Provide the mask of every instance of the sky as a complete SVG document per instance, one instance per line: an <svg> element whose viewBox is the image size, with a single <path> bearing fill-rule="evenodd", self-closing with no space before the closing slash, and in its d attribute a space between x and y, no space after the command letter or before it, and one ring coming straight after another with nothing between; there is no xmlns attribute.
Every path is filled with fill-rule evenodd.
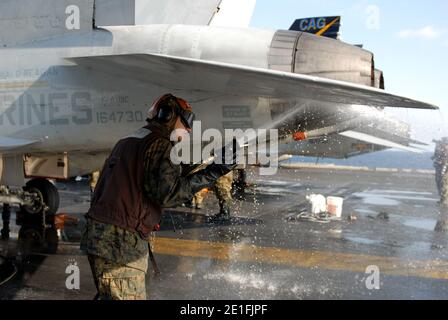
<svg viewBox="0 0 448 320"><path fill-rule="evenodd" d="M440 111L390 109L386 111L396 118L411 124L413 138L428 143L443 136L448 136L448 113L448 18L448 0L428 0L424 1L410 0L379 0L375 1L359 0L258 0L250 27L266 29L288 29L295 19L308 17L342 15L341 37L344 42L355 44L363 44L365 49L374 52L376 67L384 71L386 91L434 104L440 107Z"/></svg>

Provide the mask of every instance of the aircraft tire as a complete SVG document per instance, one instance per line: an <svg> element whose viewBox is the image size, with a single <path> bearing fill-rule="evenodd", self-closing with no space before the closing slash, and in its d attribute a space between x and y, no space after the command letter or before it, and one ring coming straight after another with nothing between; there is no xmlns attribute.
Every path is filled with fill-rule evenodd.
<svg viewBox="0 0 448 320"><path fill-rule="evenodd" d="M24 189L29 192L38 193L41 198L45 204L49 208L46 214L46 220L49 224L54 222L54 215L56 214L59 207L59 194L57 189L52 183L45 179L39 178L28 181ZM30 208L26 206L22 206L22 212L37 216L41 216L43 212L43 207L38 207Z"/></svg>

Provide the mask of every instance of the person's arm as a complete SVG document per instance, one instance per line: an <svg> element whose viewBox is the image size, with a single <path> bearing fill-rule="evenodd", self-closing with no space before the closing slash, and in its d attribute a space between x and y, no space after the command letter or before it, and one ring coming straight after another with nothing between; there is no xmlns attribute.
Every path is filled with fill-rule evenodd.
<svg viewBox="0 0 448 320"><path fill-rule="evenodd" d="M144 186L146 194L149 198L164 208L175 207L191 199L195 193L205 188L209 187L219 178L232 170L232 166L213 164L194 174L186 177L182 175L182 170L180 165L173 164L170 159L170 153L173 146L169 140L161 138L151 144L145 155L145 169Z"/></svg>

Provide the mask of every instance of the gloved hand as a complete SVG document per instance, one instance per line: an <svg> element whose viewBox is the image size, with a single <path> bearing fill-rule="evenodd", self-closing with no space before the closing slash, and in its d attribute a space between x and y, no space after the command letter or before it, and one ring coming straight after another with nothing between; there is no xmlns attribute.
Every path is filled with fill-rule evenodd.
<svg viewBox="0 0 448 320"><path fill-rule="evenodd" d="M214 163L219 164L235 165L237 162L237 153L239 149L239 145L236 139L234 138L232 142L232 144L224 146L221 150L217 151L215 155L215 159Z"/></svg>
<svg viewBox="0 0 448 320"><path fill-rule="evenodd" d="M238 143L234 137L232 145L228 145L219 150L215 156L215 160L213 163L206 167L205 171L211 176L215 177L218 179L236 168L237 164L237 153L239 149Z"/></svg>
<svg viewBox="0 0 448 320"><path fill-rule="evenodd" d="M189 182L192 187L193 193L195 193L199 191L213 183L218 179L223 176L227 174L236 168L237 164L237 156L238 144L235 138L230 149L225 147L219 152L219 156L221 161L215 161L209 165L202 169L194 173L189 176ZM225 159L226 151L228 152L230 163L225 164ZM218 162L222 162L221 164Z"/></svg>
<svg viewBox="0 0 448 320"><path fill-rule="evenodd" d="M228 168L229 172L234 169L237 162L237 153L239 149L239 145L235 139L234 139L231 146L226 146L220 150L216 151L214 156L207 160L207 161L200 164L186 165L182 165L182 175L185 176L193 175L204 170L208 167L212 166L214 167L209 168L209 172L213 168L219 171L216 166L224 166L220 169L225 171L225 168ZM226 157L229 161L226 164Z"/></svg>

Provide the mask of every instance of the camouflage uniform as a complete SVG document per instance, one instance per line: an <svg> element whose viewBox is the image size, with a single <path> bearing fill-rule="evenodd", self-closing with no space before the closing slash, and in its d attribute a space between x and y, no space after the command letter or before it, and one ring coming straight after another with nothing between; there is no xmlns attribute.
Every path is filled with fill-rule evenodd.
<svg viewBox="0 0 448 320"><path fill-rule="evenodd" d="M81 248L87 252L89 261L92 271L100 300L146 300L145 278L148 267L148 242L143 240L135 233L127 231L113 225L100 223L89 219L81 244Z"/></svg>
<svg viewBox="0 0 448 320"><path fill-rule="evenodd" d="M233 172L230 173L218 179L214 184L214 192L218 200L221 213L224 210L228 210L232 202L232 190L233 176ZM195 194L192 200L193 207L200 208L203 202L204 197L208 190L204 189Z"/></svg>
<svg viewBox="0 0 448 320"><path fill-rule="evenodd" d="M440 203L448 206L448 170L446 162L444 165L441 165L436 168L436 182L438 185L439 192L440 196Z"/></svg>
<svg viewBox="0 0 448 320"><path fill-rule="evenodd" d="M192 205L198 209L202 207L203 202L205 195L208 191L207 189L203 189L195 194L192 200Z"/></svg>
<svg viewBox="0 0 448 320"><path fill-rule="evenodd" d="M101 223L89 218L81 247L87 252L100 300L113 300L120 299L131 300L135 299L140 300L146 300L145 276L148 268L148 241L142 239L138 234L125 230L113 225ZM177 194L170 194L174 182L166 177L178 177L180 168L172 164L169 157L172 144L168 139L158 139L148 149L145 158L145 183L144 188L148 196L166 207L175 206L178 198L184 194L188 194L189 190L184 190L180 184L175 185ZM160 195L167 195L167 198L160 199Z"/></svg>
<svg viewBox="0 0 448 320"><path fill-rule="evenodd" d="M93 193L95 189L100 175L100 171L96 171L92 173L89 181L89 185L90 187L91 193Z"/></svg>
<svg viewBox="0 0 448 320"><path fill-rule="evenodd" d="M232 201L232 191L233 175L233 171L232 171L226 175L223 176L216 181L214 185L214 191L217 198L219 202L220 209L221 211L226 210L224 209L229 210L229 206L231 205Z"/></svg>
<svg viewBox="0 0 448 320"><path fill-rule="evenodd" d="M100 299L146 299L145 280L148 264L148 239L142 238L140 234L122 229L112 224L102 223L88 218L86 228L81 246L87 252ZM170 132L163 125L152 122L151 124L164 132L163 138L159 138L150 144L145 154L144 161L144 183L143 188L146 196L162 208L176 207L188 200L199 190L209 186L218 178L230 170L223 166L210 166L196 174L186 177L182 175L182 167L171 162L170 155L173 144L169 139Z"/></svg>
<svg viewBox="0 0 448 320"><path fill-rule="evenodd" d="M433 157L436 174L436 182L439 193L441 198L440 203L443 205L448 206L448 145L447 141L441 141L436 143L436 148L435 153Z"/></svg>

